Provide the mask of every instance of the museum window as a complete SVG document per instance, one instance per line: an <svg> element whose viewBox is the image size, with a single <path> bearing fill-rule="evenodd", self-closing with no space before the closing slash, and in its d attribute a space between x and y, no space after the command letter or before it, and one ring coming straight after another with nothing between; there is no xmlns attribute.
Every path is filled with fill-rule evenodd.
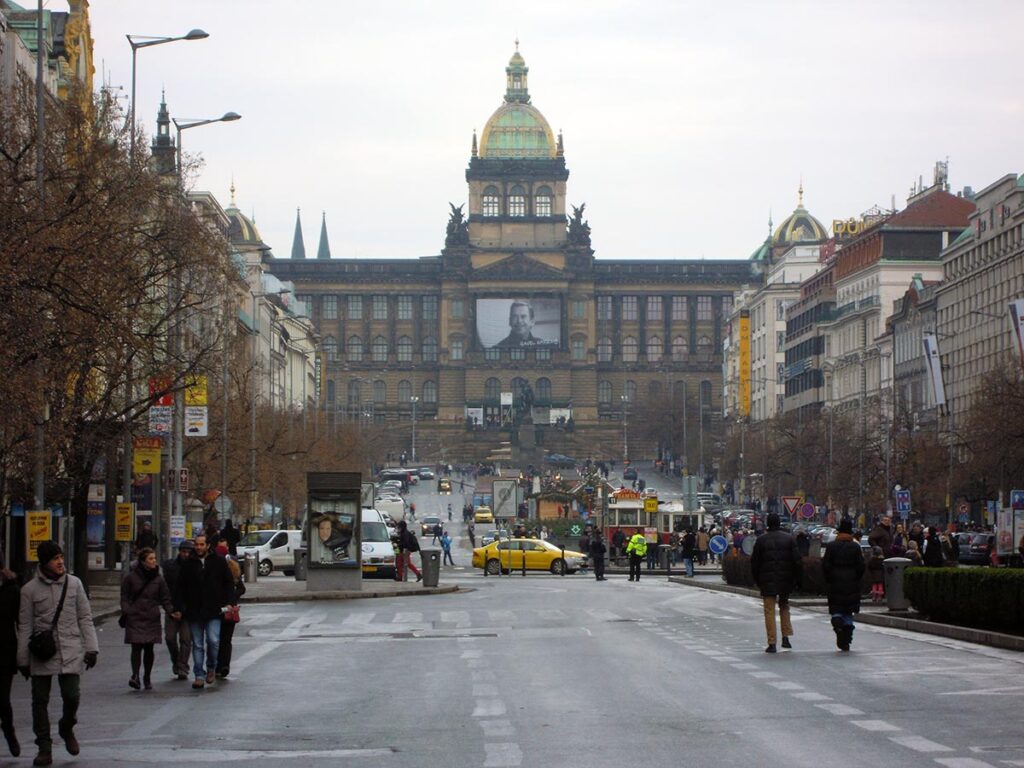
<svg viewBox="0 0 1024 768"><path fill-rule="evenodd" d="M601 380L598 385L598 398L599 404L606 405L610 405L612 397L612 386L610 382L606 380Z"/></svg>
<svg viewBox="0 0 1024 768"><path fill-rule="evenodd" d="M429 337L423 340L423 361L432 363L437 361L438 347L436 339Z"/></svg>
<svg viewBox="0 0 1024 768"><path fill-rule="evenodd" d="M582 300L573 300L572 305L572 313L573 319L586 319L586 306L587 302Z"/></svg>
<svg viewBox="0 0 1024 768"><path fill-rule="evenodd" d="M732 296L723 296L721 299L721 311L722 317L727 318L731 315L733 310L734 300Z"/></svg>
<svg viewBox="0 0 1024 768"><path fill-rule="evenodd" d="M622 361L626 363L634 363L637 361L638 351L638 347L637 340L631 336L627 336L622 343Z"/></svg>
<svg viewBox="0 0 1024 768"><path fill-rule="evenodd" d="M514 217L524 217L526 214L526 194L524 188L518 184L512 187L509 196L509 216Z"/></svg>
<svg viewBox="0 0 1024 768"><path fill-rule="evenodd" d="M498 217L500 214L500 200L498 187L492 186L488 186L484 191L482 201L482 215L486 217Z"/></svg>
<svg viewBox="0 0 1024 768"><path fill-rule="evenodd" d="M656 336L651 336L647 342L647 354L648 362L657 362L661 360L662 354L662 342L660 337Z"/></svg>
<svg viewBox="0 0 1024 768"><path fill-rule="evenodd" d="M363 297L358 295L349 295L347 298L347 304L348 320L361 320L363 316Z"/></svg>
<svg viewBox="0 0 1024 768"><path fill-rule="evenodd" d="M636 382L632 380L626 380L624 388L624 392L627 402L632 403L636 403L636 395L637 389Z"/></svg>
<svg viewBox="0 0 1024 768"><path fill-rule="evenodd" d="M662 321L663 317L662 308L662 298L659 296L652 296L646 298L646 319L649 321Z"/></svg>
<svg viewBox="0 0 1024 768"><path fill-rule="evenodd" d="M422 316L423 320L438 320L438 296L424 296L422 299Z"/></svg>
<svg viewBox="0 0 1024 768"><path fill-rule="evenodd" d="M383 295L374 295L372 298L372 304L373 312L372 316L374 320L387 320L387 296Z"/></svg>
<svg viewBox="0 0 1024 768"><path fill-rule="evenodd" d="M552 215L552 193L550 188L546 186L542 186L537 190L535 198L535 215L539 217L548 217Z"/></svg>
<svg viewBox="0 0 1024 768"><path fill-rule="evenodd" d="M437 386L435 382L431 380L428 380L423 383L422 394L422 399L425 404L437 404Z"/></svg>
<svg viewBox="0 0 1024 768"><path fill-rule="evenodd" d="M713 351L711 339L705 335L699 337L697 344L697 352L704 354L709 354Z"/></svg>
<svg viewBox="0 0 1024 768"><path fill-rule="evenodd" d="M397 315L399 320L409 320L413 319L413 297L409 295L399 295L397 303Z"/></svg>
<svg viewBox="0 0 1024 768"><path fill-rule="evenodd" d="M450 359L453 361L460 361L463 359L464 345L462 339L452 339L449 346L450 352Z"/></svg>
<svg viewBox="0 0 1024 768"><path fill-rule="evenodd" d="M484 350L484 357L486 361L491 362L495 362L500 361L500 354L501 350L497 347L489 347Z"/></svg>
<svg viewBox="0 0 1024 768"><path fill-rule="evenodd" d="M612 356L612 339L605 337L598 340L597 355L598 362L611 362Z"/></svg>
<svg viewBox="0 0 1024 768"><path fill-rule="evenodd" d="M452 299L450 302L450 313L452 319L463 319L464 307L462 299Z"/></svg>
<svg viewBox="0 0 1024 768"><path fill-rule="evenodd" d="M510 361L524 361L526 358L526 350L521 347L513 347L508 350L509 352L509 357Z"/></svg>
<svg viewBox="0 0 1024 768"><path fill-rule="evenodd" d="M372 343L372 358L373 362L387 362L388 350L388 344L386 339L382 336L377 336Z"/></svg>
<svg viewBox="0 0 1024 768"><path fill-rule="evenodd" d="M634 321L638 319L638 301L636 296L622 296L622 321Z"/></svg>
<svg viewBox="0 0 1024 768"><path fill-rule="evenodd" d="M700 385L700 401L699 406L702 407L706 405L710 406L712 402L712 386L711 382L707 380L703 380Z"/></svg>
<svg viewBox="0 0 1024 768"><path fill-rule="evenodd" d="M582 361L586 359L586 341L582 338L574 338L571 342L571 356L574 361Z"/></svg>
<svg viewBox="0 0 1024 768"><path fill-rule="evenodd" d="M322 297L322 320L334 320L338 319L338 297L331 295Z"/></svg>
<svg viewBox="0 0 1024 768"><path fill-rule="evenodd" d="M492 377L487 379L485 383L484 398L488 400L498 401L500 399L501 383L499 379Z"/></svg>
<svg viewBox="0 0 1024 768"><path fill-rule="evenodd" d="M361 393L360 382L356 381L349 381L347 388L347 401L350 406L358 406L361 402Z"/></svg>
<svg viewBox="0 0 1024 768"><path fill-rule="evenodd" d="M657 381L652 381L648 383L648 396L653 402L661 398L661 382Z"/></svg>
<svg viewBox="0 0 1024 768"><path fill-rule="evenodd" d="M327 380L327 392L326 396L328 402L334 402L336 398L336 386L335 381L331 380Z"/></svg>
<svg viewBox="0 0 1024 768"><path fill-rule="evenodd" d="M296 301L299 306L296 307L296 312L301 315L309 317L313 306L311 294L296 294Z"/></svg>
<svg viewBox="0 0 1024 768"><path fill-rule="evenodd" d="M403 336L398 339L396 351L398 363L399 362L407 363L412 362L412 354L413 348L412 339L407 336Z"/></svg>
<svg viewBox="0 0 1024 768"><path fill-rule="evenodd" d="M535 350L535 359L538 361L551 361L551 351L550 347L537 347Z"/></svg>
<svg viewBox="0 0 1024 768"><path fill-rule="evenodd" d="M599 296L597 299L597 320L612 320L612 296Z"/></svg>
<svg viewBox="0 0 1024 768"><path fill-rule="evenodd" d="M377 405L384 405L386 402L386 382L382 380L375 380L373 383L373 402Z"/></svg>
<svg viewBox="0 0 1024 768"><path fill-rule="evenodd" d="M551 397L551 381L547 378L539 378L536 382L536 399L540 402L545 404L550 403Z"/></svg>
<svg viewBox="0 0 1024 768"><path fill-rule="evenodd" d="M333 336L328 336L324 338L323 347L324 354L328 362L335 362L338 358L338 348L336 340Z"/></svg>
<svg viewBox="0 0 1024 768"><path fill-rule="evenodd" d="M361 337L357 336L350 336L347 342L347 351L346 355L349 362L361 362L363 357L363 343Z"/></svg>
<svg viewBox="0 0 1024 768"><path fill-rule="evenodd" d="M688 304L686 296L672 296L672 321L683 322L688 321Z"/></svg>
<svg viewBox="0 0 1024 768"><path fill-rule="evenodd" d="M712 296L698 296L697 301L697 321L709 321L713 319L712 300Z"/></svg>
<svg viewBox="0 0 1024 768"><path fill-rule="evenodd" d="M404 404L410 403L412 395L412 384L407 380L401 380L398 384L398 402Z"/></svg>

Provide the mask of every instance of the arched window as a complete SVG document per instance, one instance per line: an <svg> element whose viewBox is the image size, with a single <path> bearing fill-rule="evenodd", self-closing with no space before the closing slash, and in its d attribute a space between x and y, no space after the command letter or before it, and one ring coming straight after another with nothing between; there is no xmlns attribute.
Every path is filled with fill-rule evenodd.
<svg viewBox="0 0 1024 768"><path fill-rule="evenodd" d="M599 339L597 347L597 354L598 362L610 362L612 358L612 340L606 337Z"/></svg>
<svg viewBox="0 0 1024 768"><path fill-rule="evenodd" d="M486 379L484 396L486 400L492 400L496 401L500 399L501 383L499 379L493 377Z"/></svg>
<svg viewBox="0 0 1024 768"><path fill-rule="evenodd" d="M607 405L611 405L612 395L612 386L610 382L606 380L599 381L598 390L598 400L600 404Z"/></svg>
<svg viewBox="0 0 1024 768"><path fill-rule="evenodd" d="M407 363L412 361L412 351L413 347L411 338L407 336L401 336L398 341L396 350L398 362L405 362Z"/></svg>
<svg viewBox="0 0 1024 768"><path fill-rule="evenodd" d="M386 382L382 380L375 380L373 383L373 400L375 404L382 405L386 403Z"/></svg>
<svg viewBox="0 0 1024 768"><path fill-rule="evenodd" d="M636 403L636 393L637 389L636 382L632 380L628 380L625 382L624 393L629 403Z"/></svg>
<svg viewBox="0 0 1024 768"><path fill-rule="evenodd" d="M654 400L660 399L662 387L660 381L652 381L648 383L648 397Z"/></svg>
<svg viewBox="0 0 1024 768"><path fill-rule="evenodd" d="M423 361L432 363L437 361L438 347L437 340L431 337L429 337L423 340Z"/></svg>
<svg viewBox="0 0 1024 768"><path fill-rule="evenodd" d="M464 357L464 340L459 337L449 337L449 347L450 359L453 361L461 361Z"/></svg>
<svg viewBox="0 0 1024 768"><path fill-rule="evenodd" d="M682 336L678 336L673 339L672 346L672 355L674 361L680 361L685 359L687 352L687 346L686 339Z"/></svg>
<svg viewBox="0 0 1024 768"><path fill-rule="evenodd" d="M360 382L352 380L348 382L347 389L347 401L350 406L358 406L361 402L361 393Z"/></svg>
<svg viewBox="0 0 1024 768"><path fill-rule="evenodd" d="M648 362L657 362L661 360L662 354L662 342L659 336L651 336L647 342L647 354Z"/></svg>
<svg viewBox="0 0 1024 768"><path fill-rule="evenodd" d="M509 216L514 217L522 217L526 215L526 193L524 188L520 185L514 185L510 191L509 196Z"/></svg>
<svg viewBox="0 0 1024 768"><path fill-rule="evenodd" d="M537 400L543 402L550 402L551 398L551 380L545 377L537 379L536 386L536 391L535 395Z"/></svg>
<svg viewBox="0 0 1024 768"><path fill-rule="evenodd" d="M372 345L372 358L374 362L387 362L388 350L387 340L383 336L379 336L374 339Z"/></svg>
<svg viewBox="0 0 1024 768"><path fill-rule="evenodd" d="M710 337L703 335L699 337L697 344L698 352L704 353L708 353L712 352L712 343Z"/></svg>
<svg viewBox="0 0 1024 768"><path fill-rule="evenodd" d="M551 189L547 186L542 186L537 191L535 197L535 216L539 216L547 217L552 215L552 194Z"/></svg>
<svg viewBox="0 0 1024 768"><path fill-rule="evenodd" d="M333 402L336 398L336 385L334 380L327 380L327 402Z"/></svg>
<svg viewBox="0 0 1024 768"><path fill-rule="evenodd" d="M363 343L360 336L350 336L347 342L347 359L351 362L361 362L363 358Z"/></svg>
<svg viewBox="0 0 1024 768"><path fill-rule="evenodd" d="M325 357L328 362L335 362L338 358L338 349L337 342L333 336L328 336L324 338L323 347Z"/></svg>
<svg viewBox="0 0 1024 768"><path fill-rule="evenodd" d="M407 380L401 380L398 384L398 401L403 404L411 402L412 392L412 388L411 383Z"/></svg>
<svg viewBox="0 0 1024 768"><path fill-rule="evenodd" d="M622 360L626 363L633 363L637 361L638 351L638 347L637 340L631 336L627 336L622 343Z"/></svg>
<svg viewBox="0 0 1024 768"><path fill-rule="evenodd" d="M573 361L582 361L586 359L586 338L581 336L573 337L571 341L571 356Z"/></svg>
<svg viewBox="0 0 1024 768"><path fill-rule="evenodd" d="M423 383L422 394L422 398L424 403L436 404L437 400L437 386L435 382L431 380L428 380Z"/></svg>
<svg viewBox="0 0 1024 768"><path fill-rule="evenodd" d="M482 201L482 215L486 217L496 217L500 215L500 197L498 188L492 185L484 190Z"/></svg>

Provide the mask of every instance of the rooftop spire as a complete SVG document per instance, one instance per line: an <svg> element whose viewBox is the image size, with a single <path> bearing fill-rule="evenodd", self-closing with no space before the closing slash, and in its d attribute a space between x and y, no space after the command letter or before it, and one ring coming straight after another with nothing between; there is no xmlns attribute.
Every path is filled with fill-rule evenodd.
<svg viewBox="0 0 1024 768"><path fill-rule="evenodd" d="M800 182L798 190L798 207L803 209L803 199L804 189L802 183L802 176L801 174Z"/></svg>
<svg viewBox="0 0 1024 768"><path fill-rule="evenodd" d="M237 208L236 204L235 195L236 189L233 177L233 173L231 179L231 184L229 189L230 193L230 208Z"/></svg>
<svg viewBox="0 0 1024 768"><path fill-rule="evenodd" d="M301 225L300 208L297 209L296 221L291 254L291 259L305 259L306 257Z"/></svg>
<svg viewBox="0 0 1024 768"><path fill-rule="evenodd" d="M505 101L509 103L519 103L530 104L527 82L528 76L528 68L518 49L518 36L516 42L516 49L506 68L507 80L507 87Z"/></svg>
<svg viewBox="0 0 1024 768"><path fill-rule="evenodd" d="M471 152L471 157L477 157L478 153L477 138L476 132L474 127L473 134Z"/></svg>
<svg viewBox="0 0 1024 768"><path fill-rule="evenodd" d="M317 259L330 259L331 255L328 240L326 224L326 214L325 210L322 214L322 224L320 233L320 237L317 255Z"/></svg>

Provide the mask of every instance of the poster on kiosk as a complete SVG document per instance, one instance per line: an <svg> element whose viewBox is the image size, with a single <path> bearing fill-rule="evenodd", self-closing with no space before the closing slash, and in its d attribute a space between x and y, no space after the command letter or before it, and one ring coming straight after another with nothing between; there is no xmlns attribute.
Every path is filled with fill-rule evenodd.
<svg viewBox="0 0 1024 768"><path fill-rule="evenodd" d="M307 473L307 520L306 539L308 543L308 564L310 569L351 569L359 572L361 552L361 476L357 473Z"/></svg>

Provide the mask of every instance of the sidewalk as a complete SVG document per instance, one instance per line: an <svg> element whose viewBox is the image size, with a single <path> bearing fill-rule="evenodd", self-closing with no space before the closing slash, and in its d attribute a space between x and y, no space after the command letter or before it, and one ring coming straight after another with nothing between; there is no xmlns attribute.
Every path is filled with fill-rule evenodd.
<svg viewBox="0 0 1024 768"><path fill-rule="evenodd" d="M893 612L883 605L862 602L861 610L856 619L858 623L899 629L927 634L1004 649L1024 652L1024 637L968 627L937 623L921 618L915 611ZM714 591L760 597L760 593L755 589L705 581L698 581L685 577L671 576L668 580L673 583ZM823 597L790 599L791 605L827 614L827 600Z"/></svg>

